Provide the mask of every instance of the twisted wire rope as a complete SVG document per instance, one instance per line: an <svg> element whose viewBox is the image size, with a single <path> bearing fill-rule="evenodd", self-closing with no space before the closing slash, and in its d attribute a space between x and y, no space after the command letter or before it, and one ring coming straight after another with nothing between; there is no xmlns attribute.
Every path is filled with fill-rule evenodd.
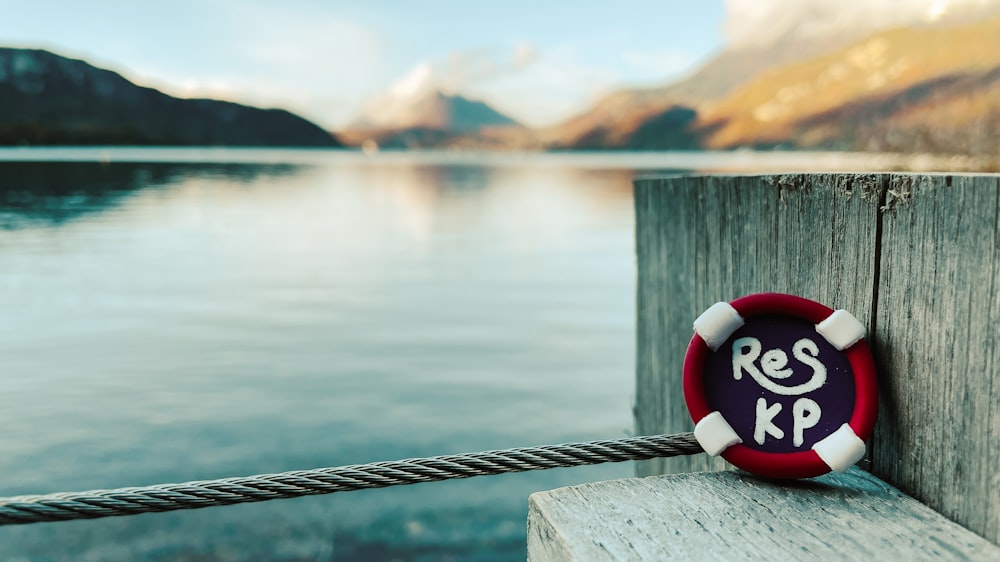
<svg viewBox="0 0 1000 562"><path fill-rule="evenodd" d="M673 435L644 436L610 440L488 451L476 453L430 457L212 480L127 488L0 498L0 525L75 520L209 507L418 483L555 468L696 454L704 451L691 432Z"/></svg>

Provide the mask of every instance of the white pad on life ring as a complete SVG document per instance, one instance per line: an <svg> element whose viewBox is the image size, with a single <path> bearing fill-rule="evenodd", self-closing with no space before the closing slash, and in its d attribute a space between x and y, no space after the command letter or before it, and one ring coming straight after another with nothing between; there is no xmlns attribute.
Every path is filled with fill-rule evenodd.
<svg viewBox="0 0 1000 562"><path fill-rule="evenodd" d="M838 350L847 349L865 337L866 331L865 326L846 310L839 309L816 325L816 331Z"/></svg>
<svg viewBox="0 0 1000 562"><path fill-rule="evenodd" d="M737 435L731 426L718 411L713 411L700 420L696 425L694 432L695 437L704 450L711 456L716 456L732 445L742 443L742 439Z"/></svg>
<svg viewBox="0 0 1000 562"><path fill-rule="evenodd" d="M863 458L866 450L864 441L859 438L848 424L843 424L840 428L820 441L814 444L812 448L823 461L832 469L838 472L843 472Z"/></svg>
<svg viewBox="0 0 1000 562"><path fill-rule="evenodd" d="M745 321L736 310L728 302L718 302L702 313L693 323L694 330L705 342L712 351L716 351L737 329L744 325Z"/></svg>

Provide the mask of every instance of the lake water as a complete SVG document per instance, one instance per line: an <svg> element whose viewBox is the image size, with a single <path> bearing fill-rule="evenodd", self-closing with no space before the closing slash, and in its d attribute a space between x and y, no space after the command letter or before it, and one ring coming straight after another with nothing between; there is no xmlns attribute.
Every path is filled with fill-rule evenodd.
<svg viewBox="0 0 1000 562"><path fill-rule="evenodd" d="M861 156L706 154L530 155L393 153L368 156L353 152L173 149L6 149L0 157L0 496L154 484L579 440L615 438L630 434L634 363L634 255L631 180L636 173L707 169L879 166ZM630 463L501 476L172 513L0 528L0 558L7 560L523 560L527 498L532 491L633 474Z"/></svg>

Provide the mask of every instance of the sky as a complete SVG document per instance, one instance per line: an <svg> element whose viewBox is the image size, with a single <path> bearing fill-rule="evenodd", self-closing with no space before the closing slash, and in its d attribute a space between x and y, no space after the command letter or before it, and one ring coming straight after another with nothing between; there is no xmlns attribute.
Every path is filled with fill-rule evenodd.
<svg viewBox="0 0 1000 562"><path fill-rule="evenodd" d="M44 48L120 72L132 81L182 97L211 97L254 105L287 108L333 130L349 125L367 105L391 95L411 94L433 88L482 100L530 126L554 124L582 111L603 96L622 87L663 85L683 77L726 47L759 43L784 34L835 33L842 27L901 25L916 19L932 19L960 5L996 5L1000 0L626 0L606 1L506 0L500 3L471 0L148 0L0 0L0 46Z"/></svg>
<svg viewBox="0 0 1000 562"><path fill-rule="evenodd" d="M343 127L355 119L367 100L419 81L486 101L529 125L538 126L560 121L583 109L602 95L623 86L664 84L690 70L722 46L723 1L640 0L555 2L540 0L507 0L503 2L424 0L420 2L392 0L176 0L165 2L127 0L0 0L0 46L44 48L120 72L132 81L183 97L212 97L256 105L284 107L330 128Z"/></svg>

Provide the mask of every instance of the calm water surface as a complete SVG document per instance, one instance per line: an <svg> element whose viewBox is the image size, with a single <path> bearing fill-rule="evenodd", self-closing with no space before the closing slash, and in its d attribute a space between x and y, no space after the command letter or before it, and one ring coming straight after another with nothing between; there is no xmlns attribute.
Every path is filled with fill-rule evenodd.
<svg viewBox="0 0 1000 562"><path fill-rule="evenodd" d="M364 155L340 152L69 149L3 152L0 173L0 496L152 484L625 435L630 432L634 361L634 258L631 180L635 172L714 167L719 155ZM494 477L192 511L99 520L0 528L0 557L5 560L318 560L438 559L523 560L527 496L533 491L587 481L631 476L629 463Z"/></svg>

